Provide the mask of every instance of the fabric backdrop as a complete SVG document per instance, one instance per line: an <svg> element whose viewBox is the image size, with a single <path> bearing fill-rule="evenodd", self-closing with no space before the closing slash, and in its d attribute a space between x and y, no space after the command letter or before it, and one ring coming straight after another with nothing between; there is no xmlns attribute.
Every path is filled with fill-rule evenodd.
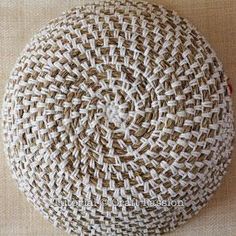
<svg viewBox="0 0 236 236"><path fill-rule="evenodd" d="M5 85L8 79L9 74L16 60L24 46L32 36L36 32L42 27L51 19L57 17L62 12L75 6L90 1L68 0L0 0L0 99L2 100ZM189 19L207 39L215 50L219 58L223 63L226 73L231 79L235 91L232 96L236 104L236 0L149 0L149 2L161 4L178 12L180 15ZM62 231L56 229L39 214L26 200L22 193L17 190L16 183L12 180L3 151L2 140L0 140L0 236L10 235L35 236L68 235ZM182 226L176 231L165 235L180 236L232 236L236 235L236 189L235 185L236 181L236 151L233 152L232 159L232 163L226 176L221 186L207 206L198 215L194 217L186 224Z"/></svg>

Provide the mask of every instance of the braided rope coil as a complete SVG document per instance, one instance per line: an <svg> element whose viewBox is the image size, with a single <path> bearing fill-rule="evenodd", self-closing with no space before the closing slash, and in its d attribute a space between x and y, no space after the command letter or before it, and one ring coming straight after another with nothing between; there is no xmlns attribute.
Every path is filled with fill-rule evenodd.
<svg viewBox="0 0 236 236"><path fill-rule="evenodd" d="M12 172L20 188L31 202L56 226L79 235L154 235L168 231L183 223L202 208L217 188L225 172L230 159L234 134L231 101L227 78L214 52L204 38L185 20L172 11L148 3L119 0L88 5L75 8L52 21L36 35L26 47L12 72L6 91L3 108L3 128L6 151ZM148 200L157 201L183 201L183 206L102 204L106 201L118 202L133 201L143 202ZM92 201L92 206L78 206L70 203L87 200ZM62 207L58 202L66 200L68 204Z"/></svg>

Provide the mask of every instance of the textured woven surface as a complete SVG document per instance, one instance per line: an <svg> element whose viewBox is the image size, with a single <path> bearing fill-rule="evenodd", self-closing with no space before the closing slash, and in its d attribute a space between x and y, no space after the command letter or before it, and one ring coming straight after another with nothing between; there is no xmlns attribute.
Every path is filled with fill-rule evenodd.
<svg viewBox="0 0 236 236"><path fill-rule="evenodd" d="M182 136L181 135L177 136L176 138L174 134L173 136L169 136L174 133L171 133L171 128L175 133L180 133L180 130L177 128L177 131L172 128L169 123L174 120L175 121L176 119L172 117L172 119L170 118L170 121L166 120L166 123L163 122L165 124L162 126L162 125L156 125L155 123L154 124L151 123L152 118L149 117L152 116L156 118L158 120L157 117L165 117L160 120L165 119L167 116L168 111L165 110L165 106L163 104L166 101L167 102L169 101L166 98L169 98L171 106L175 108L179 108L177 105L182 102L181 101L186 100L186 97L181 96L184 93L184 96L187 95L185 93L190 94L190 91L186 90L181 91L181 89L178 89L178 87L180 87L180 85L184 85L186 87L190 85L186 82L186 79L184 79L184 76L182 78L181 84L178 84L178 82L174 83L175 82L173 76L168 76L173 74L173 71L170 70L168 71L167 67L165 68L166 65L163 66L165 70L156 71L159 73L167 74L166 79L164 79L161 83L162 86L160 86L162 89L164 89L165 101L164 98L160 95L163 95L161 94L162 91L161 90L157 90L160 94L157 93L156 90L155 93L152 93L153 92L152 89L149 90L150 93L145 96L145 93L148 87L150 81L147 80L147 76L149 78L149 75L147 74L144 75L143 78L141 76L138 76L138 78L141 77L141 81L142 83L140 83L141 85L143 85L144 82L144 85L145 85L145 89L144 90L142 86L140 86L140 90L144 92L138 93L138 91L135 91L133 96L133 93L131 93L132 96L128 96L129 97L133 98L133 100L131 99L132 102L131 105L129 106L129 98L123 99L123 103L122 104L117 104L117 102L114 100L114 103L110 104L105 100L105 106L100 107L99 112L96 112L102 116L101 114L105 114L104 123L110 125L111 123L112 127L111 128L112 130L114 130L114 127L120 126L120 125L128 122L127 119L129 119L129 117L126 117L127 113L129 114L127 111L123 112L122 109L127 109L129 108L129 111L133 104L137 104L137 101L136 101L138 97L138 100L143 100L139 98L143 98L144 101L147 100L147 104L150 104L149 102L151 101L151 103L155 111L155 103L152 103L156 101L160 101L159 105L157 102L156 107L159 106L158 110L163 110L162 112L160 112L161 114L155 114L155 112L151 113L152 110L145 110L146 113L150 113L150 115L147 116L141 114L139 114L139 109L133 110L138 113L143 119L140 118L139 120L138 118L135 120L134 118L137 117L131 112L131 118L134 119L134 121L132 119L130 123L132 126L132 122L136 124L143 124L144 123L144 127L142 127L144 131L146 129L148 131L147 126L154 126L159 132L164 130L165 132L163 132L164 135L162 136L167 139L164 139L167 143L167 147L166 147L168 151L168 147L171 148L172 154L170 157L177 158L177 162L180 162L176 155L174 156L175 153L180 154L181 150L179 150L178 146L175 144L173 145L173 142L170 141L175 141L176 144L177 138L180 139L179 136L181 137L181 139L188 139L189 137L185 136L183 133L185 132L181 132ZM219 97L221 97L221 95L223 100L222 101L226 100L226 103L219 101L217 102L217 105L212 102L215 109L214 109L213 114L211 114L211 117L214 116L214 111L216 115L222 109L222 114L227 114L227 111L223 109L227 108L227 99L229 98L223 94L227 91L227 84L224 82L223 76L219 76L219 74L217 73L217 71L221 71L221 68L217 65L217 63L214 58L215 56L210 54L209 49L207 45L203 44L202 48L198 48L199 46L196 47L197 49L199 49L200 53L196 53L196 55L201 54L202 55L201 49L207 48L207 55L209 55L210 64L213 65L213 69L211 68L204 68L206 73L208 72L209 74L207 74L207 79L208 77L213 76L215 84L211 83L211 80L209 85L207 83L208 89L206 89L206 86L204 90L204 80L202 85L203 95L200 98L196 96L196 98L194 97L195 100L199 99L200 101L203 98L206 99L207 101L210 101L209 97L213 99L213 101L216 101L216 98L212 98L212 96L209 96L207 97L207 94L205 98L204 93L205 90L210 90L211 93L211 88L215 87L218 88ZM140 137L142 135L143 137L142 139L139 138L140 140L138 144L133 142L136 142L130 138L130 143L134 145L136 144L137 146L134 147L140 147L143 144L145 148L145 145L153 145L151 148L155 148L154 144L150 143L146 141L145 143L145 140L146 138L151 136L151 139L155 139L155 132L151 129L151 135L148 136L148 134L150 134L150 129L149 132L143 132L144 135L135 133L135 135L132 136L136 137L135 135L137 135L137 137ZM174 165L173 162L170 161L169 163L167 162L165 163L165 152L162 152L163 156L160 156L159 158L164 158L164 160L162 159L160 160L160 163L157 164L163 172L163 168L164 170L171 170L171 172L174 172L173 167L174 169L182 169L183 166L179 166ZM166 185L169 182L172 184L175 183L174 178L171 178L172 182L163 178L163 180L161 178L164 188L160 189L161 190L161 194L158 193L159 195L164 195L165 196L165 193L170 195L171 197L174 197L175 194L170 189L173 189ZM215 136L214 136L214 130L217 129L214 127L215 123L212 126L207 127L207 124L205 124L206 126L202 128L207 128L213 130L213 131L209 132L210 130L203 129L202 132L200 133L201 136L204 136L204 133L208 134L213 132L212 136L204 138L209 138L207 140L209 142L209 145L213 144ZM217 157L221 159L221 162L219 163L216 162L215 164L219 166L219 175L221 175L221 172L224 170L224 161L227 162L228 159L227 153L225 153L225 158L223 158L220 156L217 155ZM118 78L121 78L121 75L119 75L119 68L116 68L118 72L113 76L113 74L109 75L109 68L111 70L115 68L110 68L108 67L108 75L106 74L106 76L102 76L102 73L101 73L101 78L109 78L109 81L113 79L113 77L117 81L117 73L118 73ZM192 160L193 162L192 163L194 165L195 168L199 168L198 170L200 170L199 172L201 172L201 170L204 170L204 168L202 169L203 166L209 166L210 165L212 167L213 162L208 161L202 166L198 162L197 163ZM71 130L70 128L72 127L72 131L75 129L73 128L73 121L70 120L65 117L64 122L61 127L64 126L68 128L68 130ZM58 167L62 167L62 170L64 167L68 167L69 170L68 171L71 171L71 167L73 171L73 167L75 167L75 165L73 164L72 166L70 162L69 163L66 163L67 162L59 159L59 162L61 163L61 166ZM114 86L114 84L112 84L112 88L116 87L124 89L124 91L126 92L125 87L122 87L125 78L131 78L128 76L124 78L122 81L120 81L121 84L117 84ZM175 98L177 93L177 98L179 94L180 97L179 102L177 103L177 105L174 103L171 104L171 100L173 100L173 97L171 98L175 94ZM113 150L123 152L128 150L129 147L133 145L128 145L126 144L125 148L116 148ZM214 168L214 171L216 171L214 177L216 177L213 179L210 178L210 181L216 181L215 185L218 182L218 177L219 177L217 173L217 168ZM130 161L133 161L133 159L129 160L130 157L126 155L124 155L125 158L122 160L122 163L127 163L127 162L133 164ZM180 109L178 109L179 113L177 113L177 116L180 117L180 120L182 116L182 119L184 119L186 116L183 114L183 112L181 113L181 106L180 106ZM50 109L47 109L48 111L53 110L52 108L50 108L50 104L55 104L56 107L56 100L53 101L52 99L50 103L50 99L48 100L48 103L45 103L45 104L49 104L49 107ZM47 131L45 136L45 133L43 133L44 136L40 136L39 142L42 142L42 140L47 144L47 142L45 142L45 140L48 141L45 139L47 135ZM71 107L71 104L73 104L72 99L69 100L70 105L67 104L65 108L66 111L67 109L70 110ZM189 166L186 166L186 160L182 162L185 163L185 167L192 168L191 166L191 158L189 160L187 156L184 156L188 161L190 161ZM105 130L106 135L103 136L105 137L105 141L107 139L107 144L111 138L109 138L109 134L108 134L108 137L107 137L107 133L109 133L109 131ZM141 174L144 174L143 176L145 181L148 178L146 173L142 173L145 172L141 167ZM201 195L202 193L198 191L198 195L196 196L196 204L199 201L199 198L201 198ZM88 161L90 168L95 168L93 167L93 161L90 160L85 160L85 162ZM211 155L209 156L209 153L204 152L204 150L198 151L198 153L200 153L211 157ZM150 56L150 58L155 57L155 53L152 52L148 52L148 56ZM138 64L136 65L133 62L132 65L134 65L134 68L131 68L131 69L134 69L134 71L138 71ZM206 110L208 110L210 105L210 103L204 103L204 106ZM188 183L193 184L193 181L191 181L191 173L190 176L187 176ZM196 104L194 104L194 101L191 101L189 103L190 109L192 105L194 104L194 107L197 106ZM201 178L201 181L204 181L204 179L201 178L201 175L195 174L195 178ZM103 83L101 83L101 87L104 90L108 88ZM142 47L147 47L147 45L145 45L145 42L142 43L142 45L139 45L141 47L140 51L142 51ZM191 73L189 72L185 75L186 78L191 78ZM193 64L193 71L196 70L197 66L196 65L194 66L194 63L192 63L190 58L190 65L191 63ZM91 105L90 104L86 104L88 98L86 97L84 103L86 105L86 108ZM181 56L184 55L185 50L180 48ZM145 56L144 57L138 57L135 59L138 60L141 60L141 61L145 59ZM120 184L122 185L123 181L115 181L118 184L118 187L120 187ZM71 87L71 79L69 79L68 86L70 87L68 88L70 90ZM177 195L181 195L182 192L178 192L180 189L177 188L176 191L177 191ZM201 122L199 122L199 120L193 121L200 126ZM155 156L155 153L148 153L150 157ZM115 156L112 157L114 158L114 161L116 163L116 161L120 161L118 157L118 160ZM120 111L119 109L113 109L117 106L121 105ZM149 68L148 66L152 65L150 62L146 65L146 68ZM86 55L89 60L91 62L91 59L90 55ZM155 97L155 94L160 96L159 100ZM163 144L161 143L158 145L159 147L163 148ZM90 97L95 95L92 92L88 94L90 95ZM199 142L198 145L196 146L201 147L202 142ZM95 160L96 156L94 156L96 153L91 154L90 156L93 156ZM120 97L119 101L122 101L122 98L125 97L125 96L122 97L123 94ZM135 183L132 182L132 178L130 179L130 183L133 184L135 186ZM218 111L217 108L216 108L218 104L220 104L220 107ZM194 82L193 82L192 87L193 87L193 92L195 87ZM171 18L172 17L169 12L167 16ZM222 120L223 117L218 116L219 120ZM110 164L111 167L115 163L111 162L111 163L107 163ZM111 188L110 184L106 186L104 185L105 187ZM166 60L166 57L162 58L162 61L161 62ZM123 76L128 75L129 70L128 72L124 72L125 75ZM20 115L21 116L20 112L19 114L14 114L15 117L17 117L17 115ZM188 60L188 53L186 52L186 55L185 55ZM202 202L204 203L206 199L201 199ZM175 25L178 19L176 19L177 17L174 18L175 19ZM60 56L66 58L67 60L68 58L65 57L64 54ZM145 187L143 182L139 183L142 186L143 185ZM107 51L105 49L104 52L102 51L102 53L107 53ZM50 117L51 114L48 114L45 116ZM69 147L69 149L74 149L75 147ZM197 153L194 153L196 155L195 157L199 157ZM199 63L203 63L201 62L201 58L198 58L200 62ZM179 128L184 128L181 125L179 125ZM103 62L106 64L107 63L108 65L107 60ZM24 63L27 63L29 66L33 66L29 64L27 62L24 62ZM155 80L151 81L153 83L157 82ZM221 135L216 133L216 137ZM171 176L167 173L167 176L170 178ZM146 191L151 196L150 191ZM164 28L163 30L166 30L165 25L163 26ZM26 84L21 84L24 87L26 86ZM212 187L210 185L207 186L211 189ZM169 45L167 44L167 48L168 46L173 46L171 44ZM162 52L165 57L165 51ZM217 78L214 77L214 75L218 75ZM131 137L132 135L128 134L128 137ZM88 140L88 144L91 141L91 139ZM170 34L170 42L171 42L171 34ZM185 65L183 64L182 67L185 68ZM168 82L170 78L170 84L168 84ZM63 82L59 80L57 83ZM24 106L28 106L27 104L26 105L23 102ZM91 106L93 112L94 107ZM105 121L107 117L107 123L105 123ZM180 144L180 147L181 145L183 146L183 142ZM131 54L134 59L134 54ZM38 101L32 101L30 100L33 103ZM79 117L74 117L75 120ZM229 127L225 126L226 130ZM92 136L92 141L95 137ZM13 145L15 145L14 141L12 142ZM224 145L221 145L224 150ZM216 70L216 74L214 73L214 70ZM16 73L16 76L18 76L18 72ZM222 89L220 88L220 85L222 85ZM30 129L30 126L29 127L26 127L26 130L27 128ZM188 169L184 169L185 171L188 171ZM189 35L186 37L191 38ZM37 74L33 76L36 76L38 79ZM145 81L147 81L148 83L145 84ZM101 129L98 130L99 132L101 132ZM192 178L194 178L193 176L195 173L193 173ZM143 51L143 53L145 55L145 51ZM192 54L193 52L192 51L189 54ZM32 59L33 63L36 63ZM184 71L188 71L186 69L184 69ZM199 80L201 81L201 75ZM108 95L110 95L112 93L110 92ZM75 106L80 104L74 104ZM22 107L19 107L19 109L22 109ZM207 114L209 114L209 111L207 111ZM26 119L28 119L27 115L26 115ZM40 119L37 122L39 122L40 125ZM58 138L56 136L52 138ZM32 139L32 137L29 137L29 139ZM209 150L209 147L207 147L207 150ZM57 148L57 151L61 149ZM152 176L153 179L155 179L155 177ZM119 178L116 178L116 180L119 180ZM228 143L230 145L230 142L225 142ZM101 145L103 149L103 142L102 145ZM176 172L174 174L171 175L176 175ZM61 62L63 64L67 63ZM63 80L63 75L61 75ZM150 79L152 79L152 77L150 76ZM216 81L218 80L218 85ZM89 86L91 86L91 84L89 83ZM57 97L55 96L55 99L57 99ZM199 110L196 108L194 110ZM207 121L207 116L205 117ZM189 120L191 120L191 118L188 118ZM143 120L148 122L143 122ZM124 129L124 131L126 131L127 129ZM50 135L50 132L48 132L48 134ZM43 139L40 139L41 137L43 137ZM204 171L202 171L202 173L204 174ZM25 184L23 187L25 189ZM76 57L78 54L75 54ZM75 97L72 95L72 98ZM122 104L125 104L123 107ZM146 109L147 106L145 106L145 109ZM118 142L119 145L122 145ZM230 151L230 148L227 150ZM119 156L122 156L122 153ZM141 164L145 165L142 162ZM219 164L222 164L222 166L219 165ZM104 181L104 184L107 183ZM82 76L84 76L81 72ZM65 75L65 79L67 75ZM160 77L164 77L159 75ZM106 79L104 79L106 83ZM66 114L66 112L62 114ZM124 136L125 136L125 132L124 132ZM71 135L73 137L74 134ZM22 139L24 141L25 138ZM118 175L116 171L116 175ZM138 181L142 181L142 179ZM37 183L36 186L38 188ZM70 190L70 186L69 186L69 190ZM175 213L179 213L179 211ZM161 10L165 12L164 10ZM168 36L168 34L165 35ZM202 40L199 40L199 42ZM81 61L83 58L81 58ZM181 71L178 72L181 73ZM111 78L108 77L111 76ZM50 79L49 82L51 82ZM170 85L170 87L167 86ZM72 91L72 94L74 91ZM168 93L168 94L165 94L165 93ZM126 97L127 97L127 94L126 94ZM27 103L27 100L25 101ZM126 102L128 105L126 105ZM188 110L191 111L191 109ZM84 113L82 113L82 116ZM203 125L205 122L203 122ZM63 141L66 140L66 138ZM170 140L167 142L167 140ZM52 146L49 147L52 148ZM97 148L99 149L99 146ZM156 149L155 152L157 152ZM84 164L86 166L86 163ZM33 168L30 166L30 168ZM134 195L137 193L134 193ZM34 201L35 201L35 198L34 198ZM166 227L165 225L163 227ZM45 72L47 73L48 71ZM197 75L198 73L196 72ZM75 116L76 114L74 113ZM91 123L88 124L90 125ZM51 127L48 128L50 129ZM132 72L134 74L134 72ZM137 86L138 87L139 84ZM82 143L84 145L84 143ZM64 150L62 150L64 152ZM179 158L181 158L181 156ZM74 163L73 160L72 161ZM68 191L66 191L68 193ZM180 211L182 211L182 209ZM191 212L189 214L191 214Z"/></svg>

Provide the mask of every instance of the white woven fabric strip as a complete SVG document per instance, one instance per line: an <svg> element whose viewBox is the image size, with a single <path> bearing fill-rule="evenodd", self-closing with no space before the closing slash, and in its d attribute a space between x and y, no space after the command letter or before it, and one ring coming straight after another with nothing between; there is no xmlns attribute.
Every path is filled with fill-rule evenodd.
<svg viewBox="0 0 236 236"><path fill-rule="evenodd" d="M21 189L37 209L56 226L79 235L155 235L172 230L198 212L207 202L219 185L229 163L234 133L230 92L226 76L216 55L204 38L185 20L172 11L144 2L125 1L119 0L83 6L75 8L52 21L36 35L26 47L12 72L6 91L3 108L3 119L5 146L12 172ZM181 206L163 204L164 201L171 202L182 202ZM93 205L85 205L85 200ZM150 205L154 202L161 204Z"/></svg>

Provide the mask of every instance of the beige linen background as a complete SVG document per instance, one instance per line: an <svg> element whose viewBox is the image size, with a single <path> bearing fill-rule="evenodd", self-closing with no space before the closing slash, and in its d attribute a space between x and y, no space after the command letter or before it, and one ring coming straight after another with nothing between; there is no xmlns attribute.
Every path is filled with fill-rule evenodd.
<svg viewBox="0 0 236 236"><path fill-rule="evenodd" d="M75 6L89 1L69 0L0 0L0 99L2 100L4 89L7 79L16 59L24 46L34 33L46 24L49 20L58 16L62 12L74 6ZM180 15L189 19L207 39L215 50L223 63L226 72L231 79L235 91L232 96L236 105L236 0L149 0L149 2L160 4L177 11ZM0 140L0 236L8 235L37 236L66 235L65 233L55 228L49 223L27 202L22 193L17 190L16 184L11 178L3 151L2 140ZM174 232L166 235L179 236L223 236L236 236L236 189L235 185L236 179L236 150L232 156L232 163L222 185L207 206L196 216L187 223Z"/></svg>

